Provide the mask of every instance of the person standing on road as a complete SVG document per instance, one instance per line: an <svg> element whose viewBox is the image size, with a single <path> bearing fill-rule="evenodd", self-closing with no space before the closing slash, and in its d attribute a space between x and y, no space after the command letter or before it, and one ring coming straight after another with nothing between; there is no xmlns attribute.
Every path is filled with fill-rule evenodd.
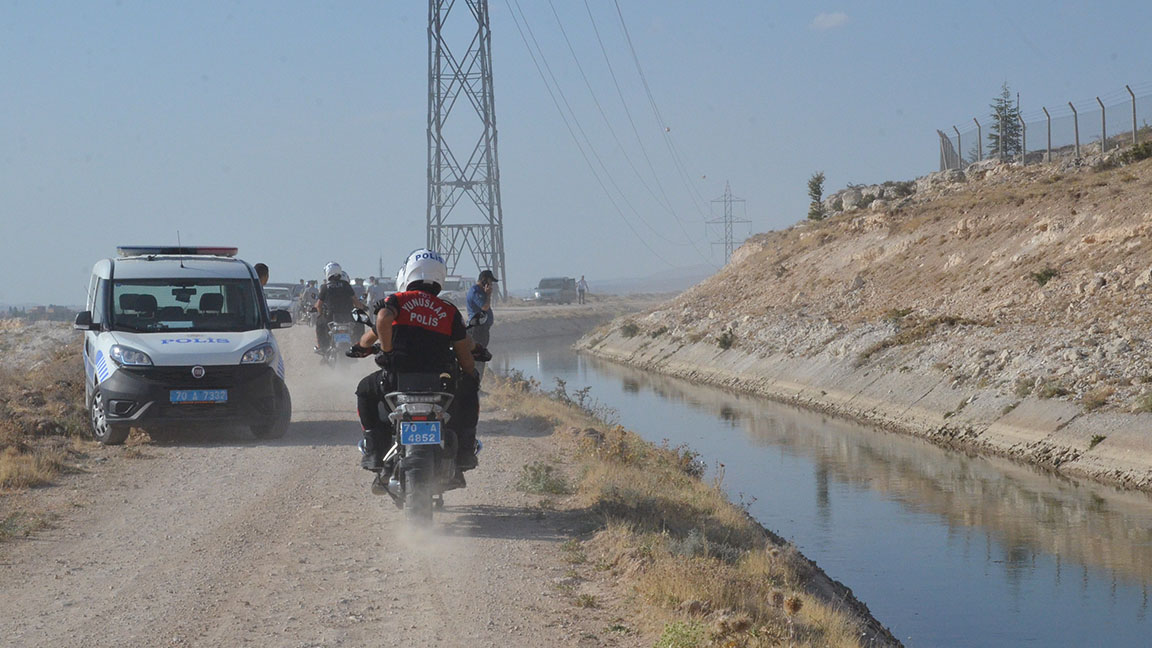
<svg viewBox="0 0 1152 648"><path fill-rule="evenodd" d="M583 274L577 284L578 298L578 304L585 304L585 296L588 291L588 285Z"/></svg>
<svg viewBox="0 0 1152 648"><path fill-rule="evenodd" d="M468 327L469 336L474 342L487 347L489 343L490 332L494 319L491 308L492 294L498 280L490 269L481 271L476 283L470 288L466 298L468 315ZM478 377L482 379L486 362L476 362Z"/></svg>
<svg viewBox="0 0 1152 648"><path fill-rule="evenodd" d="M367 303L371 305L382 299L384 299L393 292L382 282L372 275L369 279Z"/></svg>

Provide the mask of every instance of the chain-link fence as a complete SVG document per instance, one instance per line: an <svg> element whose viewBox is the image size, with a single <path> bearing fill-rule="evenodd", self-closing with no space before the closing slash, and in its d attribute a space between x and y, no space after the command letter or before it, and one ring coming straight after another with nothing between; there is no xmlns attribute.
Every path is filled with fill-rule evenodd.
<svg viewBox="0 0 1152 648"><path fill-rule="evenodd" d="M1027 164L1067 157L1078 158L1091 154L1101 154L1138 143L1152 141L1152 81L1132 87L1128 86L1109 94L1056 106L1044 106L1038 111L1024 112L1018 107L998 115L976 117L962 129L956 124L948 131L938 131L940 150L940 170L961 169L975 162L991 158ZM1009 119L1018 123L1008 124Z"/></svg>

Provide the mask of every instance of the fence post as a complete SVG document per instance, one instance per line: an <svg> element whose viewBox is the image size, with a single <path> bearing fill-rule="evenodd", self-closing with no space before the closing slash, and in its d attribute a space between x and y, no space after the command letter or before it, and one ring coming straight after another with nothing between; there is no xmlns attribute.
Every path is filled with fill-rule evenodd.
<svg viewBox="0 0 1152 648"><path fill-rule="evenodd" d="M954 124L953 129L956 133L957 137L957 144L958 168L963 171L964 165L964 156L962 148L961 137L960 133Z"/></svg>
<svg viewBox="0 0 1152 648"><path fill-rule="evenodd" d="M1096 99L1101 108L1102 130L1101 149L1100 151L1103 156L1106 150L1106 142L1107 138L1106 133L1106 110L1100 98L1097 95Z"/></svg>
<svg viewBox="0 0 1152 648"><path fill-rule="evenodd" d="M1132 105L1132 143L1134 147L1138 143L1137 128L1137 122L1136 99L1134 94L1128 85L1125 86L1131 97Z"/></svg>
<svg viewBox="0 0 1152 648"><path fill-rule="evenodd" d="M978 161L982 159L983 144L981 127L977 119L973 117L973 120L977 128L978 134L978 144L977 148L978 156Z"/></svg>
<svg viewBox="0 0 1152 648"><path fill-rule="evenodd" d="M1046 160L1047 162L1051 162L1051 118L1045 106L1041 108L1046 116L1047 124L1047 137Z"/></svg>
<svg viewBox="0 0 1152 648"><path fill-rule="evenodd" d="M1075 151L1077 160L1080 158L1080 147L1078 125L1078 114L1073 104L1070 101L1068 104L1072 111L1074 116Z"/></svg>
<svg viewBox="0 0 1152 648"><path fill-rule="evenodd" d="M1021 162L1022 166L1027 164L1026 157L1027 150L1026 145L1026 124L1021 115L1017 114L1021 127Z"/></svg>

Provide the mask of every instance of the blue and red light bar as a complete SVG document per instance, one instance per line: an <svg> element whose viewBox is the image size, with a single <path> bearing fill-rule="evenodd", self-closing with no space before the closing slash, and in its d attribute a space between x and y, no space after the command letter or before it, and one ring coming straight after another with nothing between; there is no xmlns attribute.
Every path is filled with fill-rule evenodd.
<svg viewBox="0 0 1152 648"><path fill-rule="evenodd" d="M173 255L199 255L233 257L237 254L238 248L234 247L212 246L117 246L117 252L121 257L138 256Z"/></svg>

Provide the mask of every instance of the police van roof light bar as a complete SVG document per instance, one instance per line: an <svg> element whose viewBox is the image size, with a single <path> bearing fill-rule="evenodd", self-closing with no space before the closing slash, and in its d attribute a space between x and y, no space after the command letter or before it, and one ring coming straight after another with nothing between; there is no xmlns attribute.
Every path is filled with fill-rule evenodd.
<svg viewBox="0 0 1152 648"><path fill-rule="evenodd" d="M138 256L173 255L199 255L233 257L237 254L238 248L234 247L212 246L117 246L118 255L123 257Z"/></svg>

